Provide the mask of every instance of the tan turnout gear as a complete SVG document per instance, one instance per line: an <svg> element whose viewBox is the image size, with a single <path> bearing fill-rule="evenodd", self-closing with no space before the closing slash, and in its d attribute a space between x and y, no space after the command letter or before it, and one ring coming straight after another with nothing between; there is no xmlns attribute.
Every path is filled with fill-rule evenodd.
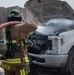
<svg viewBox="0 0 74 75"><path fill-rule="evenodd" d="M35 23L33 22L24 22L26 23L18 24L16 25L11 28L11 33L13 41L15 38L17 40L22 39L28 36L29 33L36 30L37 28ZM18 36L18 34L19 34L19 35Z"/></svg>
<svg viewBox="0 0 74 75"><path fill-rule="evenodd" d="M14 45L17 45L17 53L16 51L13 58L11 58L3 60L2 64L2 68L3 67L5 71L5 75L11 75L9 74L14 75L16 72L17 74L18 75L27 75L29 71L29 62L26 48L24 48L26 47L22 45L23 41L22 43L22 39L26 38L29 34L37 29L37 25L35 23L31 22L27 22L23 23L21 21L21 24L19 24L12 26L10 30L11 30L11 35L13 40L16 40L12 42L16 44Z"/></svg>

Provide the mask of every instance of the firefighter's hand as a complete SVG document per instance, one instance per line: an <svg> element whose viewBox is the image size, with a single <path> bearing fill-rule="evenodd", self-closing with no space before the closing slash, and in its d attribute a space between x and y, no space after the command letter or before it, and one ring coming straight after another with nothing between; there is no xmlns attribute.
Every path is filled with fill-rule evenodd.
<svg viewBox="0 0 74 75"><path fill-rule="evenodd" d="M38 26L35 22L29 21L31 22L25 22L25 27L26 25L27 29L29 29L31 32L36 30Z"/></svg>

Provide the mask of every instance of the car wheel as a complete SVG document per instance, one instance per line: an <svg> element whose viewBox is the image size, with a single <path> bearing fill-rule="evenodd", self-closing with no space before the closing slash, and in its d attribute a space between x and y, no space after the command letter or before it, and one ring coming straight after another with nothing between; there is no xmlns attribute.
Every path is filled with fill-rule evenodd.
<svg viewBox="0 0 74 75"><path fill-rule="evenodd" d="M68 59L67 63L66 68L67 75L74 75L74 46L69 53L68 55Z"/></svg>

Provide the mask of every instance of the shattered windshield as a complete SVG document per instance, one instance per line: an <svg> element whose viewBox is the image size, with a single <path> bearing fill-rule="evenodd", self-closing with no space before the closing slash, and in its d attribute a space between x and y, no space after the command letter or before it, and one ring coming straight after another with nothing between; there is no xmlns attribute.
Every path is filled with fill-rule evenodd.
<svg viewBox="0 0 74 75"><path fill-rule="evenodd" d="M74 28L74 24L73 20L65 19L53 19L49 20L44 26L38 26L38 29L36 31L43 34L48 35L57 35L62 32L70 30Z"/></svg>

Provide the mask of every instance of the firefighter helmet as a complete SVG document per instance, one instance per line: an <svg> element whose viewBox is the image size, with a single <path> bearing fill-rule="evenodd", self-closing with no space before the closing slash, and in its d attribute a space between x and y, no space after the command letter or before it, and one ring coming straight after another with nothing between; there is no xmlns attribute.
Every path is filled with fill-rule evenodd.
<svg viewBox="0 0 74 75"><path fill-rule="evenodd" d="M9 17L22 17L21 13L17 10L15 9L11 10L9 13Z"/></svg>
<svg viewBox="0 0 74 75"><path fill-rule="evenodd" d="M21 21L22 20L22 16L21 12L15 9L13 9L9 12L8 21Z"/></svg>

